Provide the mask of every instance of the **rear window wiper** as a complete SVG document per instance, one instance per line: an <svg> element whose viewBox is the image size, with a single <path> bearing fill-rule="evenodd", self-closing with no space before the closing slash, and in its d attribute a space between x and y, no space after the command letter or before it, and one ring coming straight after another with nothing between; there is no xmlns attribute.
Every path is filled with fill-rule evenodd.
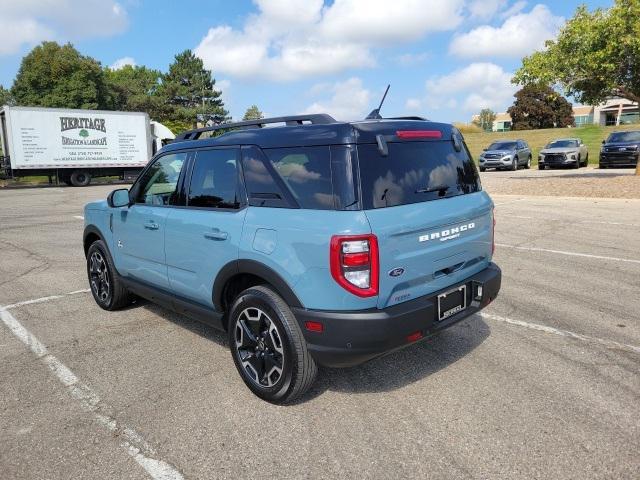
<svg viewBox="0 0 640 480"><path fill-rule="evenodd" d="M426 188L421 189L417 189L416 188L415 193L425 193L438 192L440 196L441 195L444 195L450 188L450 186L446 185L437 185L437 186Z"/></svg>

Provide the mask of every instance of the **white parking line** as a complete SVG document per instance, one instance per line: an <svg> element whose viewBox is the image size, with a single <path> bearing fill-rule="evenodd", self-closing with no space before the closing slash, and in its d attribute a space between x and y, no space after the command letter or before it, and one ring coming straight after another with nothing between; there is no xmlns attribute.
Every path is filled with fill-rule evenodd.
<svg viewBox="0 0 640 480"><path fill-rule="evenodd" d="M557 335L576 339L587 342L600 344L608 348L618 349L640 354L640 347L632 345L620 343L612 340L608 340L559 329L539 324L531 323L481 312L479 315L483 318L540 331Z"/></svg>
<svg viewBox="0 0 640 480"><path fill-rule="evenodd" d="M596 221L585 220L578 223L582 223L599 224L605 225L626 226L636 227L640 227L640 224L628 223L618 222Z"/></svg>
<svg viewBox="0 0 640 480"><path fill-rule="evenodd" d="M83 289L70 292L64 294L48 296L19 302L1 307L5 310L7 310L27 305L41 303L65 297L66 296L90 292L90 289Z"/></svg>
<svg viewBox="0 0 640 480"><path fill-rule="evenodd" d="M76 215L73 217L80 220L84 220L84 216Z"/></svg>
<svg viewBox="0 0 640 480"><path fill-rule="evenodd" d="M520 246L497 243L496 242L496 246L504 248L508 248L525 251L529 251L551 253L564 255L590 258L597 259L614 261L638 264L640 264L640 260L634 259L628 259L616 257L605 256L588 254L584 253L564 251L558 250L547 249L532 247L524 247Z"/></svg>
<svg viewBox="0 0 640 480"><path fill-rule="evenodd" d="M7 309L39 303L86 291L86 290L71 292L64 295L58 295L20 302L0 308L0 318L13 335L28 347L34 355L42 361L53 373L85 411L93 413L95 420L112 434L124 439L119 443L131 457L155 480L182 480L183 476L175 467L164 461L156 458L156 452L144 439L139 433L110 416L102 412L114 410L101 400L97 393L88 386L80 382L79 378L65 365L58 359L47 351L47 347L18 321Z"/></svg>

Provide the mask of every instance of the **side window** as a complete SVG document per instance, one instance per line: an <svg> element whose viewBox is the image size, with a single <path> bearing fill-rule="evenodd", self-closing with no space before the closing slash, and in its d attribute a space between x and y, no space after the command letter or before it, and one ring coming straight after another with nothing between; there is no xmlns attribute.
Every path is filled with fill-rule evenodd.
<svg viewBox="0 0 640 480"><path fill-rule="evenodd" d="M240 208L240 197L238 193L238 149L212 149L210 150L201 150L197 152L190 181L187 205L191 207L220 208Z"/></svg>
<svg viewBox="0 0 640 480"><path fill-rule="evenodd" d="M147 170L141 179L135 201L136 203L149 205L160 206L172 205L176 204L177 195L176 189L181 170L187 157L187 152L179 152L181 153L168 154L163 156L156 160L152 166Z"/></svg>
<svg viewBox="0 0 640 480"><path fill-rule="evenodd" d="M331 178L330 147L299 147L276 149L266 149L265 153L275 170L284 182L301 207L307 209L333 209L336 203L333 195Z"/></svg>
<svg viewBox="0 0 640 480"><path fill-rule="evenodd" d="M267 159L259 148L251 146L242 149L242 164L245 184L249 199L249 205L254 206L283 208L290 207L292 202L286 201L289 199L285 191L276 181L277 174Z"/></svg>

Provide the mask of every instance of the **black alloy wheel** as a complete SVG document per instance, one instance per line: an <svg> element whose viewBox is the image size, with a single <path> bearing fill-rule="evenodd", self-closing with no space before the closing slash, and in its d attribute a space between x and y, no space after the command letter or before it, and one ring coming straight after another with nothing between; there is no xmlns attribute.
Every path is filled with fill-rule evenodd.
<svg viewBox="0 0 640 480"><path fill-rule="evenodd" d="M265 312L255 307L245 308L241 313L235 327L235 346L238 358L247 375L257 386L269 388L274 386L282 376L285 360L282 338L277 326Z"/></svg>
<svg viewBox="0 0 640 480"><path fill-rule="evenodd" d="M99 304L104 305L108 305L110 302L112 294L112 282L105 258L104 259L103 253L96 249L90 254L89 261L89 274L90 284L94 297Z"/></svg>

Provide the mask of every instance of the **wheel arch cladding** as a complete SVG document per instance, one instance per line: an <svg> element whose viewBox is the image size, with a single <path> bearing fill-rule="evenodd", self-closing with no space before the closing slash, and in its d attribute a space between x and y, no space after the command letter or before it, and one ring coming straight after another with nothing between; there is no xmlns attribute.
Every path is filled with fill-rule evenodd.
<svg viewBox="0 0 640 480"><path fill-rule="evenodd" d="M256 285L269 284L284 300L290 307L304 308L294 291L282 277L271 268L259 262L251 260L238 260L226 264L219 272L214 282L213 289L213 303L217 311L224 312L229 308L235 296L243 290Z"/></svg>
<svg viewBox="0 0 640 480"><path fill-rule="evenodd" d="M104 238L102 234L97 227L92 225L88 225L84 230L83 237L83 244L85 256L86 257L91 244L98 240L102 240L104 242Z"/></svg>

